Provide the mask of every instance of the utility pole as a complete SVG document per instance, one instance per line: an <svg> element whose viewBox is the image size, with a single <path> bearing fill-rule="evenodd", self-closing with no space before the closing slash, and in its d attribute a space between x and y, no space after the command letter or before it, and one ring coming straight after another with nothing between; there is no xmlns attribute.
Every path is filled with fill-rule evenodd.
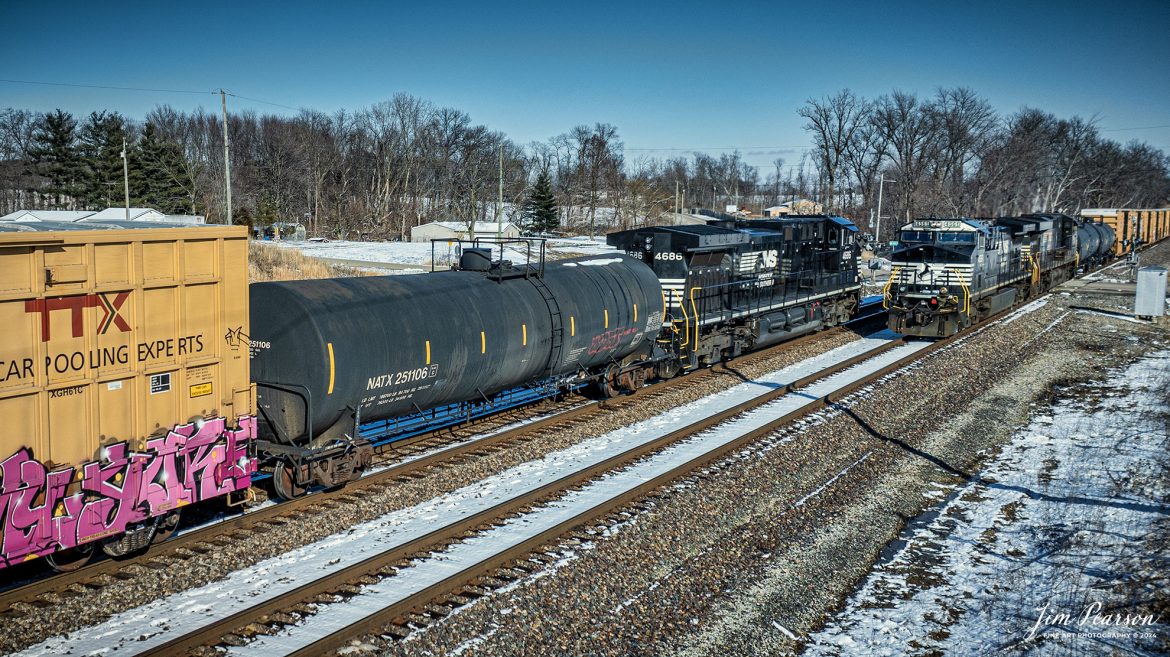
<svg viewBox="0 0 1170 657"><path fill-rule="evenodd" d="M681 206L679 192L679 181L676 180L675 189L675 211L676 215L681 214Z"/></svg>
<svg viewBox="0 0 1170 657"><path fill-rule="evenodd" d="M127 146L125 138L123 140L123 147L121 152L121 156L124 166L124 180L125 202L125 213L126 221L130 221L130 201L128 181L128 169Z"/></svg>
<svg viewBox="0 0 1170 657"><path fill-rule="evenodd" d="M497 230L497 240L502 240L502 217L503 195L504 182L503 177L503 145L501 144L499 148L499 192L496 216ZM501 249L501 260L502 258L502 246Z"/></svg>
<svg viewBox="0 0 1170 657"><path fill-rule="evenodd" d="M881 217L882 195L885 182L888 182L884 178L884 172L882 172L879 184L879 195L877 207L876 225L875 232L875 248L881 244L880 225L881 227ZM899 182L895 180L890 180L889 182L894 183Z"/></svg>
<svg viewBox="0 0 1170 657"><path fill-rule="evenodd" d="M232 215L232 206L231 191L230 168L228 118L226 107L226 96L225 92L221 87L220 92L222 109L223 125L224 147L225 184L226 196L226 224L231 226L233 222Z"/></svg>

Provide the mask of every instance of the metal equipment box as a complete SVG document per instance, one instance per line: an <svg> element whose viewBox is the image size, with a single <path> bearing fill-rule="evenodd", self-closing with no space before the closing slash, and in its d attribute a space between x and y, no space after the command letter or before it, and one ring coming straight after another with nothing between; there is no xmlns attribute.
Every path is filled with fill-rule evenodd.
<svg viewBox="0 0 1170 657"><path fill-rule="evenodd" d="M1138 270L1134 316L1148 318L1159 317L1165 315L1167 283L1167 269L1163 267L1147 266Z"/></svg>
<svg viewBox="0 0 1170 657"><path fill-rule="evenodd" d="M127 223L59 224L47 223L0 227L0 470L6 503L0 510L3 531L0 566L121 533L126 526L194 502L247 488L255 467L244 454L254 434L254 390L249 380L247 231L243 226L133 226Z"/></svg>

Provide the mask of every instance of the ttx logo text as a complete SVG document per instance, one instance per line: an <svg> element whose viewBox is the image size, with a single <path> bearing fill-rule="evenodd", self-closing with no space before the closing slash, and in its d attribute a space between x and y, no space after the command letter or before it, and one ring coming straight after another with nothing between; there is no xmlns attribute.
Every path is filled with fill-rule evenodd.
<svg viewBox="0 0 1170 657"><path fill-rule="evenodd" d="M128 365L133 354L139 362L196 354L204 350L203 335L188 336L143 342L133 345L125 344L82 351L51 353L45 356L45 372L62 374L92 368ZM52 337L50 320L54 312L69 312L71 338L81 338L85 333L85 310L89 308L101 308L104 314L97 324L95 334L106 335L112 327L123 333L131 332L131 326L120 313L129 297L129 292L107 294L93 294L31 300L25 302L25 313L39 314L41 342L49 343ZM0 359L0 383L16 379L31 379L34 374L34 361L31 357L6 361Z"/></svg>

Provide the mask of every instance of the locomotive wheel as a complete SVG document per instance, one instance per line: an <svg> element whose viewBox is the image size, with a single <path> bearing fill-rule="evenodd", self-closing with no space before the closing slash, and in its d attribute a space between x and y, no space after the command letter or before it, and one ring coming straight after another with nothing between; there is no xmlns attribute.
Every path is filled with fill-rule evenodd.
<svg viewBox="0 0 1170 657"><path fill-rule="evenodd" d="M272 480L275 491L281 498L288 500L292 500L305 494L307 487L296 483L296 476L297 467L289 461L280 461L275 467ZM303 478L307 473L303 468L301 473Z"/></svg>
<svg viewBox="0 0 1170 657"><path fill-rule="evenodd" d="M160 543L170 538L175 532L180 524L181 514L181 509L174 509L161 519L156 530L152 543Z"/></svg>
<svg viewBox="0 0 1170 657"><path fill-rule="evenodd" d="M95 553L95 543L92 542L75 547L58 551L45 557L46 561L51 568L58 572L73 572L88 563Z"/></svg>

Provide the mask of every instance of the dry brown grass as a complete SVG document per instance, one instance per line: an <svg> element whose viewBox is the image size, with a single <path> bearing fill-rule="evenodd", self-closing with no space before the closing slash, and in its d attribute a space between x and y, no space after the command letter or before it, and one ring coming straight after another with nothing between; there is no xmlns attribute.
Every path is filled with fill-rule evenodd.
<svg viewBox="0 0 1170 657"><path fill-rule="evenodd" d="M249 245L249 281L254 282L332 278L375 275L373 273L350 267L331 264L316 258L308 257L293 249L283 248L260 242L251 241Z"/></svg>

